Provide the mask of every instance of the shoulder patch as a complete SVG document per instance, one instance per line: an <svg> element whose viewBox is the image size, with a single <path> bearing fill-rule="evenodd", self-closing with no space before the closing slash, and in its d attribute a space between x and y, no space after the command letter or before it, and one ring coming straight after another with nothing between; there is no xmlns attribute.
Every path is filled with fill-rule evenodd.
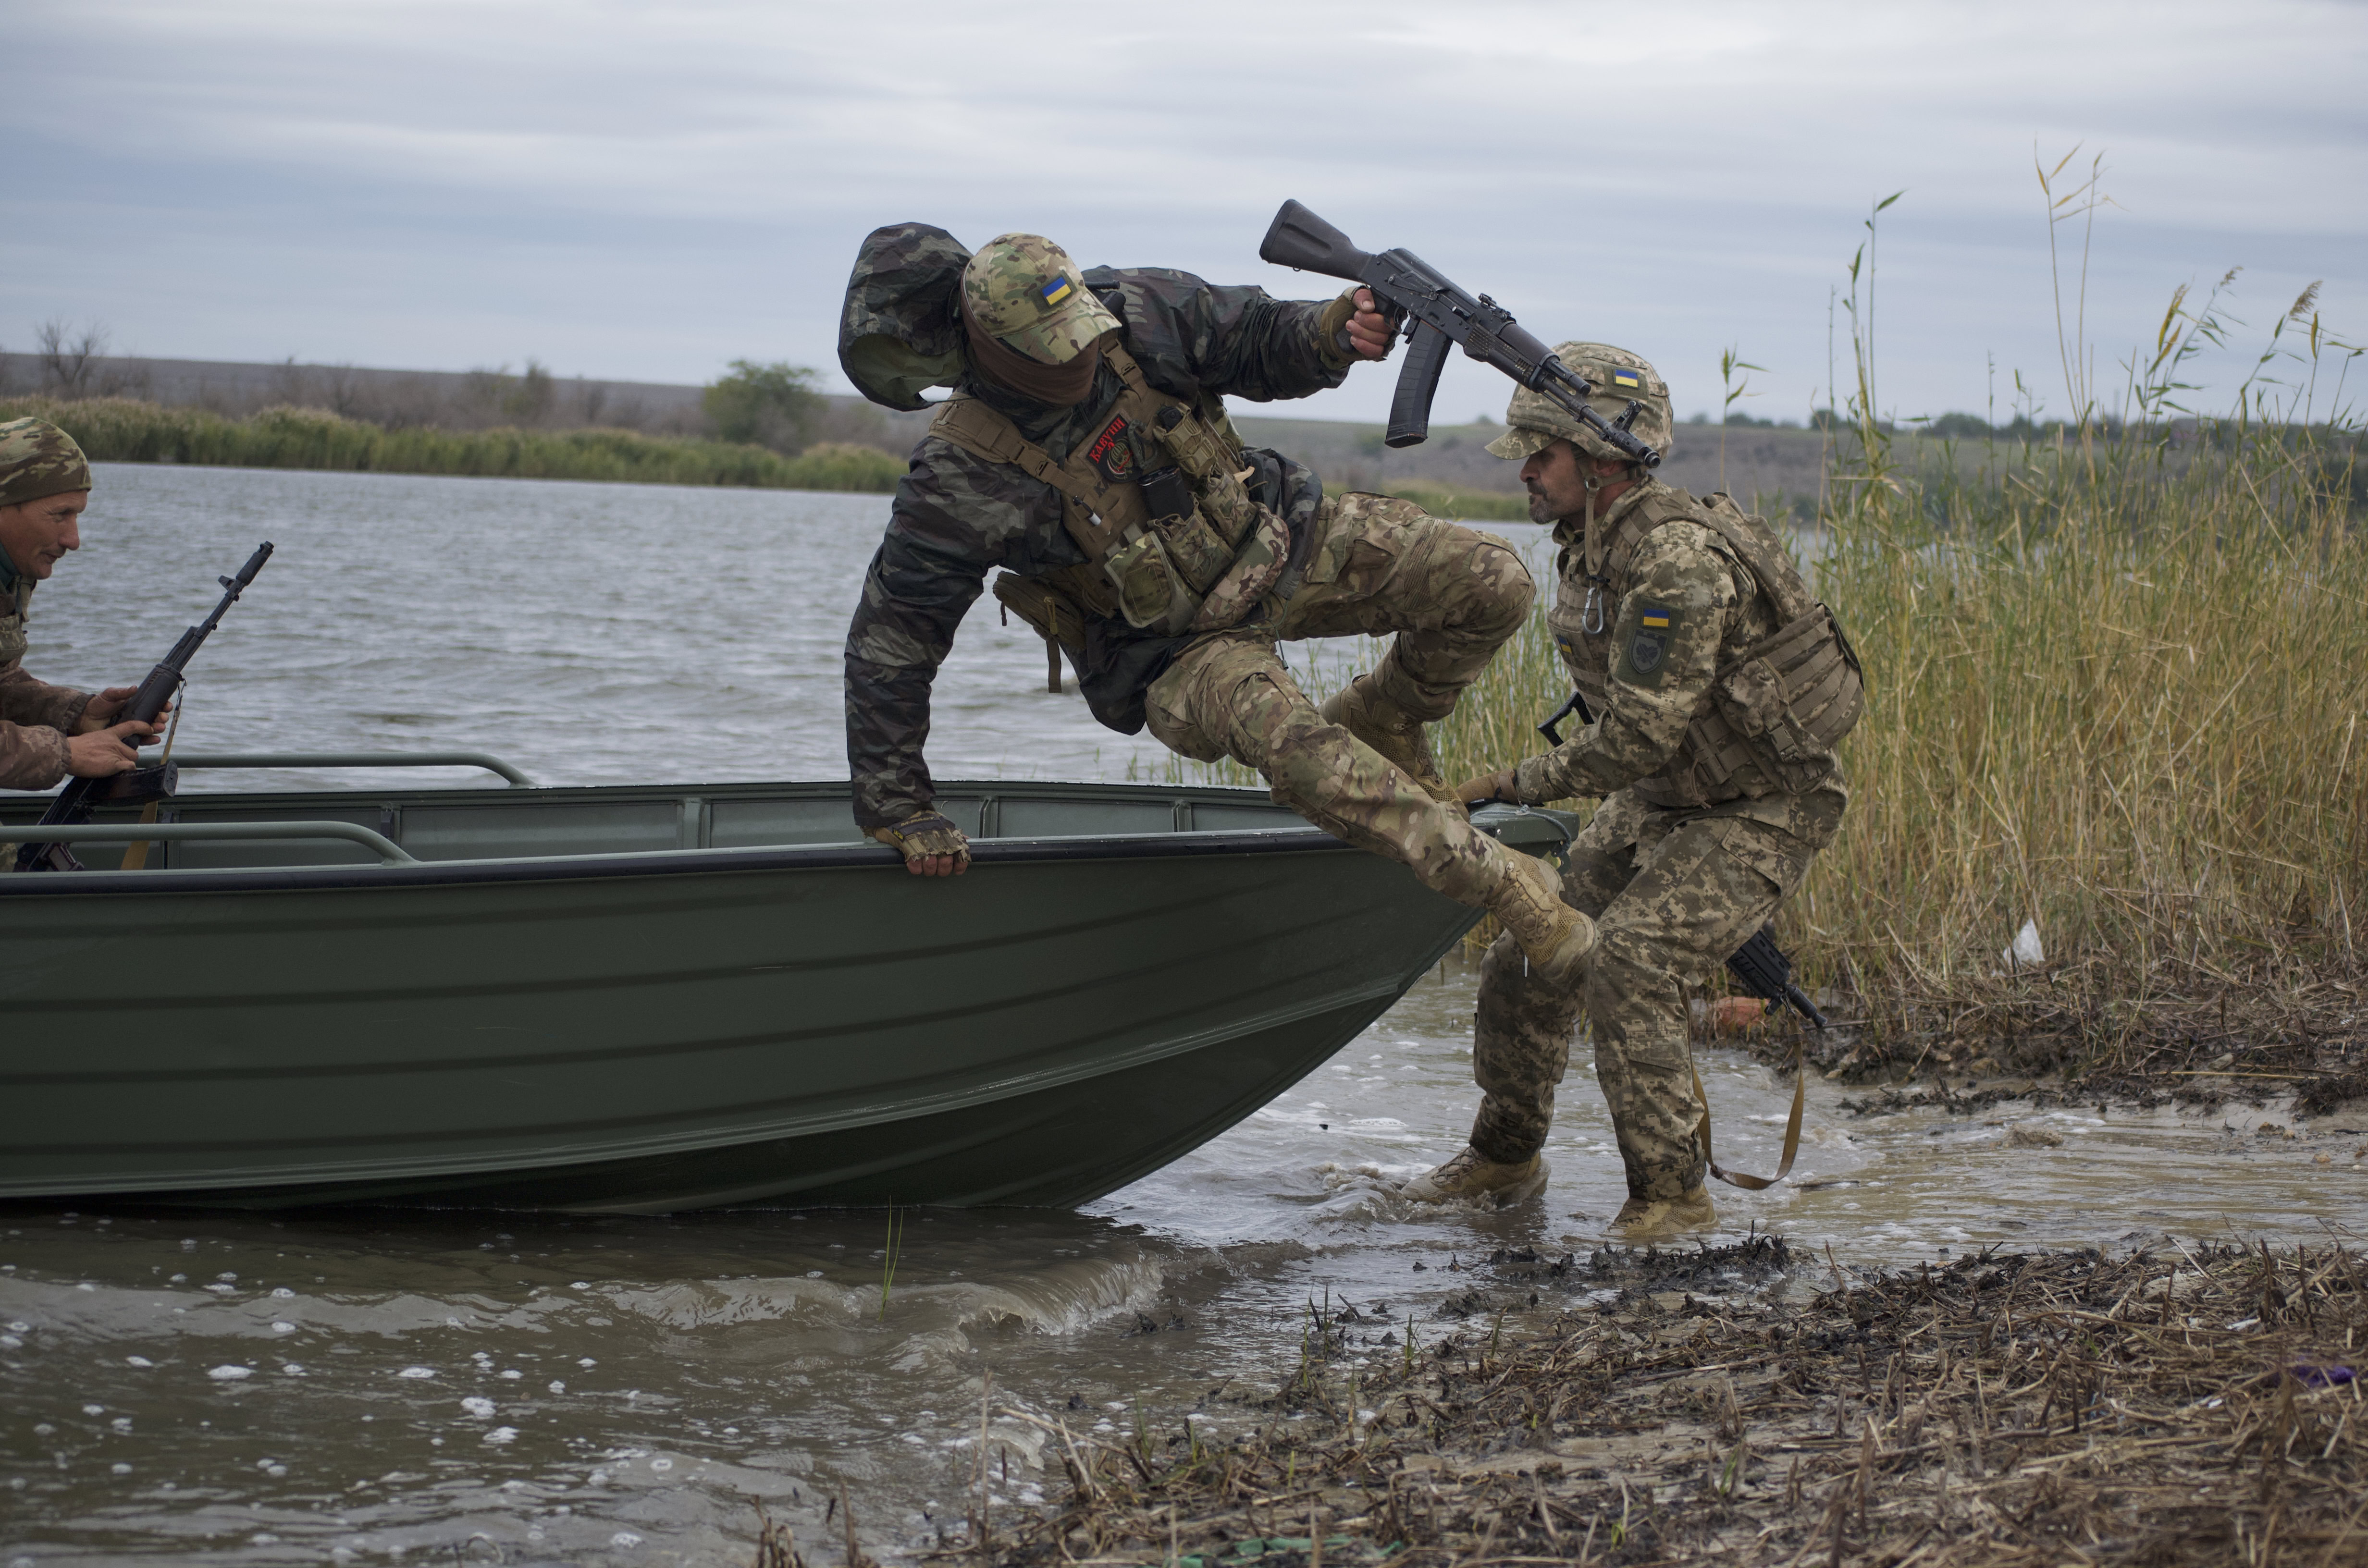
<svg viewBox="0 0 2368 1568"><path fill-rule="evenodd" d="M1114 415L1103 430L1092 440L1086 454L1087 460L1108 483L1121 483L1135 478L1133 447L1128 437L1129 425L1123 415Z"/></svg>
<svg viewBox="0 0 2368 1568"><path fill-rule="evenodd" d="M1672 607L1643 602L1635 606L1636 621L1622 643L1620 676L1631 684L1648 687L1658 685L1666 671L1666 655L1682 616Z"/></svg>

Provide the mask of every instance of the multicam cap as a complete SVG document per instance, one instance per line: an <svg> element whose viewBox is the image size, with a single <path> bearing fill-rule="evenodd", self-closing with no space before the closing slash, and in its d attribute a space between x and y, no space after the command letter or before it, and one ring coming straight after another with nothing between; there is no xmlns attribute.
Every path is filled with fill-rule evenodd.
<svg viewBox="0 0 2368 1568"><path fill-rule="evenodd" d="M1009 233L990 242L972 256L963 273L963 292L973 317L991 333L1030 358L1048 364L1066 363L1121 324L1085 285L1080 270L1063 248L1040 235Z"/></svg>
<svg viewBox="0 0 2368 1568"><path fill-rule="evenodd" d="M90 469L82 449L67 433L51 423L31 416L0 423L0 506L13 506L63 493L91 489Z"/></svg>
<svg viewBox="0 0 2368 1568"><path fill-rule="evenodd" d="M1668 388L1645 359L1629 351L1598 343L1566 342L1555 346L1554 354L1565 366L1592 383L1590 405L1609 423L1622 415L1633 399L1645 403L1632 428L1634 435L1667 457L1671 449L1674 426ZM1581 426L1576 418L1542 394L1521 387L1513 393L1507 415L1508 434L1487 444L1489 453L1508 460L1524 460L1559 439L1569 439L1581 450L1597 457L1621 460L1625 454Z"/></svg>

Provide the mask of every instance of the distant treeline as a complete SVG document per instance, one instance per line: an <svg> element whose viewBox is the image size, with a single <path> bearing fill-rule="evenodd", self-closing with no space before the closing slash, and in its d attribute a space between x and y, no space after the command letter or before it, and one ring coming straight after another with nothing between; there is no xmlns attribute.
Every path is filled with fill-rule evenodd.
<svg viewBox="0 0 2368 1568"><path fill-rule="evenodd" d="M885 493L894 489L906 464L880 448L840 442L819 442L791 457L761 446L607 428L540 430L507 427L460 430L423 426L394 428L315 408L273 407L239 419L203 410L116 397L67 401L38 397L0 399L0 420L35 415L63 426L93 460Z"/></svg>

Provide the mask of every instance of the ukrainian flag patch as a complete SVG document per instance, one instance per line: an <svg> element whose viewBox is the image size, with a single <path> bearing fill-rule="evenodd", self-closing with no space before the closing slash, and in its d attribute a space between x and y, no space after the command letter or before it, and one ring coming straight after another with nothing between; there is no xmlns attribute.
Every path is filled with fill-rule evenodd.
<svg viewBox="0 0 2368 1568"><path fill-rule="evenodd" d="M1667 608L1647 606L1643 608L1640 619L1642 626L1650 629L1666 629L1670 625L1671 614Z"/></svg>
<svg viewBox="0 0 2368 1568"><path fill-rule="evenodd" d="M1611 382L1615 389L1625 391L1641 391L1643 386L1641 372L1632 369L1615 368L1611 372Z"/></svg>
<svg viewBox="0 0 2368 1568"><path fill-rule="evenodd" d="M1040 299L1047 308L1060 305L1074 293L1074 287L1066 277L1055 277L1039 289Z"/></svg>

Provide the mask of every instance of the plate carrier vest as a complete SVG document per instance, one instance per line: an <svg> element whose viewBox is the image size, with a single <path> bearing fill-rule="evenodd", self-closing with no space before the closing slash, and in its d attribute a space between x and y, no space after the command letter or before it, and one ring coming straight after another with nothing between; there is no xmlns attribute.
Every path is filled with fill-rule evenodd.
<svg viewBox="0 0 2368 1568"><path fill-rule="evenodd" d="M1778 791L1800 794L1830 774L1832 748L1853 727L1864 706L1863 676L1857 656L1828 608L1812 597L1791 557L1768 524L1721 492L1700 500L1667 487L1644 498L1622 517L1604 553L1602 587L1616 600L1629 591L1629 567L1645 537L1672 521L1690 520L1715 531L1750 573L1779 619L1778 630L1722 665L1713 679L1711 705L1689 725L1681 750L1660 773L1634 786L1644 799L1665 809L1682 809ZM1603 657L1580 656L1589 642L1608 643L1607 628L1587 632L1560 595L1548 623L1588 710L1599 716L1607 710L1609 681L1609 646L1592 650Z"/></svg>
<svg viewBox="0 0 2368 1568"><path fill-rule="evenodd" d="M996 596L1042 634L1075 650L1084 643L1083 616L1123 618L1131 626L1169 635L1221 630L1244 619L1284 573L1291 541L1280 516L1252 499L1243 483L1251 472L1229 427L1215 426L1199 411L1150 387L1129 351L1109 337L1101 352L1125 385L1102 427L1062 462L1022 436L1009 418L973 397L959 394L940 406L929 432L990 461L1016 466L1062 493L1064 527L1087 562L1033 580L1005 573L994 583ZM1146 454L1162 449L1173 463L1145 473Z"/></svg>

